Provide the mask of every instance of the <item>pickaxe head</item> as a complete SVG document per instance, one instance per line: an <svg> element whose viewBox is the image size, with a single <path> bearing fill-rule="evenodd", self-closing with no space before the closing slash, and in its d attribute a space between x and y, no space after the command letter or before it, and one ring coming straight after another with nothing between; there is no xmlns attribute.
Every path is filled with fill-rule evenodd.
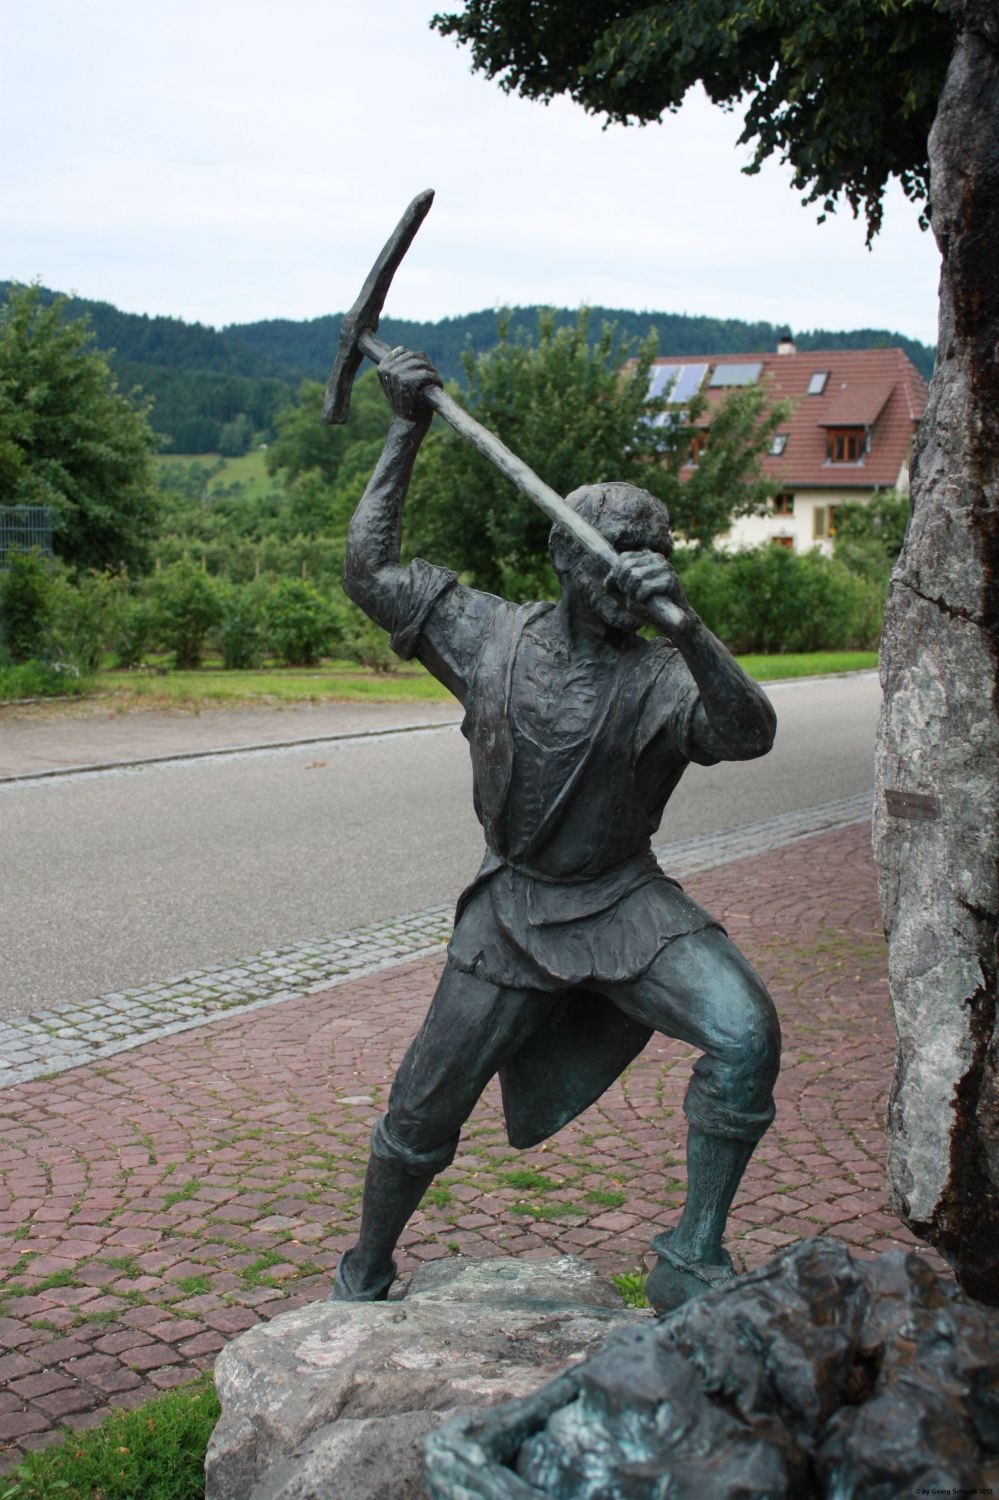
<svg viewBox="0 0 999 1500"><path fill-rule="evenodd" d="M361 342L364 335L373 336L377 329L384 301L395 272L432 204L434 191L428 189L414 198L374 264L354 305L343 317L340 328L338 351L327 385L322 416L329 424L341 424L347 421L353 382L365 352Z"/></svg>

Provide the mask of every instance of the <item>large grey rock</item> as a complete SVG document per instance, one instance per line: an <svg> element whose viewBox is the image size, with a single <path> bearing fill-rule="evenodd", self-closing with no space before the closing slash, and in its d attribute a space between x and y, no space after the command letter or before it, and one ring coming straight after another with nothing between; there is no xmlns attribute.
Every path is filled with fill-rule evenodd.
<svg viewBox="0 0 999 1500"><path fill-rule="evenodd" d="M206 1458L206 1500L413 1500L427 1495L421 1475L423 1439L447 1416L525 1395L564 1368L595 1350L614 1326L649 1320L649 1314L624 1310L618 1292L580 1260L564 1257L545 1261L449 1259L420 1268L401 1297L375 1304L318 1303L283 1315L240 1336L219 1355L215 1373L222 1409Z"/></svg>
<svg viewBox="0 0 999 1500"><path fill-rule="evenodd" d="M599 1352L524 1399L450 1420L427 1441L427 1472L433 1500L667 1500L886 1500L916 1494L990 1494L999 1482L999 1313L966 1300L915 1256L894 1251L873 1261L855 1260L841 1242L822 1237L793 1247L754 1272L679 1308L661 1322L615 1329Z"/></svg>
<svg viewBox="0 0 999 1500"><path fill-rule="evenodd" d="M996 956L999 920L999 385L999 15L994 0L950 0L948 7L962 28L930 140L933 227L942 255L938 361L912 467L912 517L887 604L881 659L884 705L879 733L874 832L898 1041L890 1110L889 1183L893 1206L910 1228L942 1251L971 1295L999 1306L999 1045ZM911 803L887 802L888 791L924 794L926 818L904 816Z"/></svg>

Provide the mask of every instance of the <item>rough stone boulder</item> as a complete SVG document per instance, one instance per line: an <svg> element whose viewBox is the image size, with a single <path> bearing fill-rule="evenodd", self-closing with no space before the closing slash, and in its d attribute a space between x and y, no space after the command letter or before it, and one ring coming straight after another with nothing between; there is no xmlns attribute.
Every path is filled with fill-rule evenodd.
<svg viewBox="0 0 999 1500"><path fill-rule="evenodd" d="M222 1410L206 1459L206 1500L413 1500L427 1495L422 1475L422 1441L441 1421L457 1413L526 1395L559 1371L598 1349L615 1324L649 1320L649 1313L627 1312L616 1289L575 1258L541 1261L449 1259L421 1267L400 1297L378 1304L317 1303L283 1315L240 1336L221 1353L215 1371Z"/></svg>
<svg viewBox="0 0 999 1500"><path fill-rule="evenodd" d="M685 1305L662 1321L617 1329L599 1352L529 1396L493 1411L455 1418L427 1438L427 1477L432 1500L666 1500L884 1500L916 1494L993 1494L999 1484L999 1313L966 1300L915 1256L894 1251L873 1261L856 1261L839 1241L818 1238L794 1247L738 1281Z"/></svg>

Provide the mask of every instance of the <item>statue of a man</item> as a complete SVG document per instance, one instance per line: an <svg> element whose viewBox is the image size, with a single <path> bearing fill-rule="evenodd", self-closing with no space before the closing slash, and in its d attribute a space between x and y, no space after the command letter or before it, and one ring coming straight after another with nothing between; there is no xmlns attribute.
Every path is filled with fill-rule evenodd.
<svg viewBox="0 0 999 1500"><path fill-rule="evenodd" d="M422 393L440 378L423 356L395 349L378 370L394 414L384 451L349 528L345 590L390 636L399 655L417 658L462 702L473 769L475 806L487 843L483 866L459 900L447 963L427 1017L400 1065L385 1114L373 1131L358 1241L339 1262L332 1295L340 1300L384 1299L396 1273L392 1249L434 1177L452 1162L463 1126L490 1077L499 1073L510 1142L524 1148L546 1139L598 1098L657 1030L701 1050L686 1093L688 1197L677 1225L651 1242L658 1259L645 1289L660 1312L735 1274L721 1241L727 1213L751 1153L773 1118L772 1088L779 1068L780 1034L775 1009L763 983L717 922L660 870L649 843L686 766L760 756L771 748L776 720L769 700L692 610L672 566L668 514L653 495L622 482L583 486L568 500L621 554L610 574L556 525L549 550L562 589L559 602L519 605L462 585L452 571L419 560L400 566L401 515L414 461L433 414ZM662 594L680 608L684 624L653 641L640 637L644 606Z"/></svg>

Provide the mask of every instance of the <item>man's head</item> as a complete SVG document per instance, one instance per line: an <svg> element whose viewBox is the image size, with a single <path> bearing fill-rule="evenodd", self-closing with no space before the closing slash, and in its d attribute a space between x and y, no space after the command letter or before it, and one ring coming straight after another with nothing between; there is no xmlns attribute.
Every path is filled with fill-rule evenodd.
<svg viewBox="0 0 999 1500"><path fill-rule="evenodd" d="M601 533L618 552L650 550L668 558L673 551L668 512L662 502L648 492L622 481L581 486L566 497L567 504ZM640 623L615 596L603 588L607 569L556 524L550 532L549 550L553 566L564 591L569 587L579 592L589 607L607 624L618 630L637 630Z"/></svg>

